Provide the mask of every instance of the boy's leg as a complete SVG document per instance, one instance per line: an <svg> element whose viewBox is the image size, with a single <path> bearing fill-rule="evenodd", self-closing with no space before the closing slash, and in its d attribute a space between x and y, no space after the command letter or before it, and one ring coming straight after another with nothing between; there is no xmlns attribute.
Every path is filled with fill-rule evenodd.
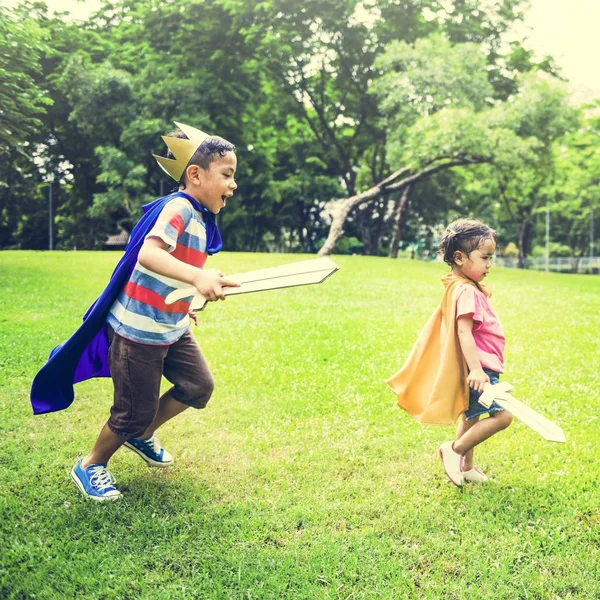
<svg viewBox="0 0 600 600"><path fill-rule="evenodd" d="M190 407L200 409L205 407L209 400L214 389L214 381L208 365L191 331L189 329L178 342L170 347L164 362L164 369L163 373L166 379L173 384L172 388L161 397L159 407L154 419L144 435L149 438L161 425Z"/></svg>
<svg viewBox="0 0 600 600"><path fill-rule="evenodd" d="M158 410L153 421L145 432L141 437L145 439L152 437L157 429L163 424L172 418L191 407L178 401L177 402L170 390L161 396Z"/></svg>
<svg viewBox="0 0 600 600"><path fill-rule="evenodd" d="M71 472L71 477L76 485L85 496L96 501L111 501L118 500L122 494L115 488L115 481L107 468L107 462L126 439L114 433L105 424L91 452L83 458L76 462Z"/></svg>
<svg viewBox="0 0 600 600"><path fill-rule="evenodd" d="M460 438L455 441L452 448L455 452L464 456L476 446L484 441L496 433L508 427L512 421L512 415L508 412L504 410L493 413L490 417L479 421L462 434Z"/></svg>
<svg viewBox="0 0 600 600"><path fill-rule="evenodd" d="M83 467L93 464L107 464L112 456L130 437L142 435L153 419L157 411L164 359L167 352L166 347L140 344L126 339L116 334L109 328L108 333L111 344L109 350L109 364L114 387L114 399L108 422L103 428L92 450L82 461Z"/></svg>
<svg viewBox="0 0 600 600"><path fill-rule="evenodd" d="M95 444L90 453L83 458L81 463L84 468L92 464L102 464L106 465L115 452L121 447L126 440L126 438L115 433L105 424L99 435Z"/></svg>
<svg viewBox="0 0 600 600"><path fill-rule="evenodd" d="M173 458L162 446L154 434L159 427L191 406L199 409L204 407L208 401L214 389L214 382L208 366L190 330L177 342L170 346L164 361L163 374L174 386L160 398L158 409L151 423L139 438L131 439L126 442L127 447L137 452L150 466L161 467L168 466L173 463Z"/></svg>
<svg viewBox="0 0 600 600"><path fill-rule="evenodd" d="M72 479L84 495L98 501L118 499L121 495L115 487L115 481L107 469L107 464L113 455L126 441L129 437L142 434L147 428L156 414L165 351L164 347L139 344L118 336L109 328L108 333L111 344L109 350L109 364L114 386L114 400L109 419L101 431L91 452L76 463L71 472Z"/></svg>
<svg viewBox="0 0 600 600"><path fill-rule="evenodd" d="M458 440L470 429L478 422L479 418L478 416L471 419L466 419L464 412L461 417L457 426L456 436L456 440ZM468 471L473 468L474 456L474 452L472 448L464 454L464 459L463 470Z"/></svg>

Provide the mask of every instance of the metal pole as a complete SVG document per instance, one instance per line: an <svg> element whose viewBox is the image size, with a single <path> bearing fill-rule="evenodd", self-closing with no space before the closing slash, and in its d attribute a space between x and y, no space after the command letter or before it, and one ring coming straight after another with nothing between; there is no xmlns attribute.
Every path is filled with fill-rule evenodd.
<svg viewBox="0 0 600 600"><path fill-rule="evenodd" d="M590 214L590 258L594 258L594 213L593 209L591 209Z"/></svg>
<svg viewBox="0 0 600 600"><path fill-rule="evenodd" d="M550 219L549 212L549 208L550 207L546 206L546 237L545 260L545 271L549 273L549 225Z"/></svg>
<svg viewBox="0 0 600 600"><path fill-rule="evenodd" d="M53 228L52 205L52 179L49 183L48 201L49 211L49 250L52 251L53 249Z"/></svg>

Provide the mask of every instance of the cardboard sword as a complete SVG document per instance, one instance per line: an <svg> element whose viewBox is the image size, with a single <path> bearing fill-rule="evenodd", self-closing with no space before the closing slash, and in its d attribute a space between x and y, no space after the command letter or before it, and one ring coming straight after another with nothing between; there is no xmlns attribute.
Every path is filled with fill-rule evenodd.
<svg viewBox="0 0 600 600"><path fill-rule="evenodd" d="M338 270L338 266L327 257L321 258L295 262L285 265L256 270L240 274L228 275L228 278L240 283L240 287L223 287L225 296L282 288L321 283ZM165 299L166 304L170 304L187 297L194 296L189 310L198 311L203 310L207 303L206 299L193 287L172 291Z"/></svg>
<svg viewBox="0 0 600 600"><path fill-rule="evenodd" d="M479 403L488 409L494 401L544 438L549 441L565 443L566 439L561 427L546 418L530 407L526 405L512 396L513 386L506 382L501 382L495 385L487 384L484 391L479 399Z"/></svg>

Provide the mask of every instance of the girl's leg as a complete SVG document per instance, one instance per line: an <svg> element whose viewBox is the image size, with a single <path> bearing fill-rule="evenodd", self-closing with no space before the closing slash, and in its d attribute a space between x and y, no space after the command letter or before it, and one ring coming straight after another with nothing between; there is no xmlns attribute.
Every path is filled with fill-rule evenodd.
<svg viewBox="0 0 600 600"><path fill-rule="evenodd" d="M453 449L455 452L464 456L476 446L498 432L508 427L512 421L512 415L506 411L494 412L489 418L480 420L461 435L461 437L454 442Z"/></svg>
<svg viewBox="0 0 600 600"><path fill-rule="evenodd" d="M457 427L456 436L457 441L479 421L479 416L475 417L471 419L467 419L463 413ZM474 457L474 451L472 448L465 453L464 458L463 471L467 471L473 469Z"/></svg>

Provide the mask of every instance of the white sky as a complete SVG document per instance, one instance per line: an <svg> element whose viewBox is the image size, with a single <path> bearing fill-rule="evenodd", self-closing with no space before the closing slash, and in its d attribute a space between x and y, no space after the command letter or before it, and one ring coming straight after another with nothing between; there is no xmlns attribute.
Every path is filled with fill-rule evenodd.
<svg viewBox="0 0 600 600"><path fill-rule="evenodd" d="M529 48L534 50L538 55L550 54L563 70L563 74L570 80L572 93L577 102L589 101L595 98L600 98L600 68L595 64L600 58L600 35L598 31L600 24L600 0L530 0L531 8L527 16L525 26L518 27L518 33L527 36ZM75 0L45 0L52 10L62 11L68 10L75 19L84 19L101 5L99 0L87 0L83 2ZM0 0L0 5L15 5L17 0Z"/></svg>
<svg viewBox="0 0 600 600"><path fill-rule="evenodd" d="M518 29L528 37L528 47L540 55L549 54L563 70L563 75L569 79L574 97L580 102L589 101L595 98L600 98L600 70L597 63L600 56L600 37L598 30L600 23L600 0L531 0L531 9L527 16L524 29Z"/></svg>

